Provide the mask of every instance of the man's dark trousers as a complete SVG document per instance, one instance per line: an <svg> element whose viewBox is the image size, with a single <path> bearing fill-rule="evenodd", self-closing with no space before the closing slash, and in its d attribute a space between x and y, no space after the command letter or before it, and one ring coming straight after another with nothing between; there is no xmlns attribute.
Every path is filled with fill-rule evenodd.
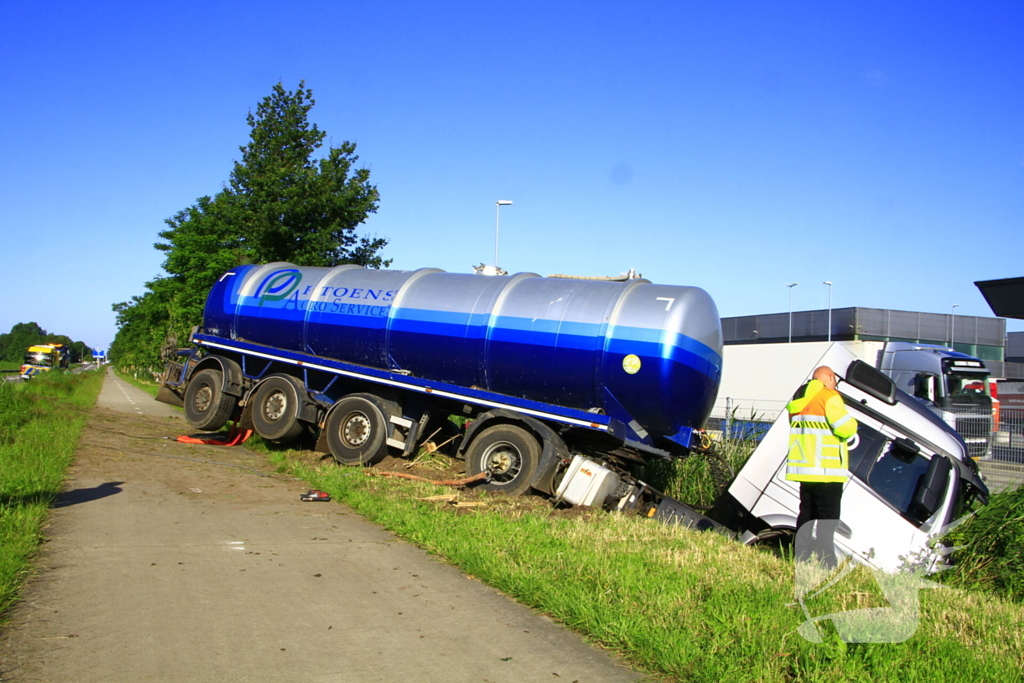
<svg viewBox="0 0 1024 683"><path fill-rule="evenodd" d="M811 544L801 544L809 547L796 547L797 559L807 561L812 559L812 555L816 555L821 563L827 568L831 569L837 566L837 560L834 549L834 535L839 523L843 482L800 482L800 505L797 523L798 532L806 522L817 521L815 534Z"/></svg>

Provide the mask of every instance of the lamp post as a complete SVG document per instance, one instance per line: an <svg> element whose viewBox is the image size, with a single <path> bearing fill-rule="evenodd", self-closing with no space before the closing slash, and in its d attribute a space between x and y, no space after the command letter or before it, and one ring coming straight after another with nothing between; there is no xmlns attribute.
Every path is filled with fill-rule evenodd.
<svg viewBox="0 0 1024 683"><path fill-rule="evenodd" d="M498 247L499 239L500 211L501 206L505 206L512 205L513 202L509 200L498 200L496 203L496 218L495 241L494 265L496 270L499 266L498 259L498 255L499 251Z"/></svg>
<svg viewBox="0 0 1024 683"><path fill-rule="evenodd" d="M828 286L828 332L827 341L831 343L831 331L832 309L832 287L833 283L830 281L823 281L823 284Z"/></svg>
<svg viewBox="0 0 1024 683"><path fill-rule="evenodd" d="M951 310L951 326L950 343L950 347L955 349L955 310L960 304L953 304Z"/></svg>
<svg viewBox="0 0 1024 683"><path fill-rule="evenodd" d="M792 295L793 287L794 287L800 284L797 282L790 283L784 283L789 289L789 335L788 342L791 343L792 341Z"/></svg>

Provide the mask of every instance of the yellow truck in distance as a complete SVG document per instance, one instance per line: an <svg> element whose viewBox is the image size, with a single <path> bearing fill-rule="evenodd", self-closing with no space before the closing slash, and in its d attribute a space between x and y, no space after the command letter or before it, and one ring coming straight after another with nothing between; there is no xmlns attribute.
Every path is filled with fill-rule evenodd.
<svg viewBox="0 0 1024 683"><path fill-rule="evenodd" d="M20 370L21 378L27 379L55 368L68 370L70 359L70 350L63 344L48 344L34 345L29 347Z"/></svg>

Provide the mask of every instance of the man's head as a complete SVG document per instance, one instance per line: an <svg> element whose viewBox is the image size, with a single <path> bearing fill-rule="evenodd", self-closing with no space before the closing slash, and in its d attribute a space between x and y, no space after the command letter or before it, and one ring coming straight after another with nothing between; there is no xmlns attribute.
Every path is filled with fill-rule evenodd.
<svg viewBox="0 0 1024 683"><path fill-rule="evenodd" d="M813 379L820 381L825 387L833 390L836 388L837 382L836 376L833 370L827 366L820 366L813 372Z"/></svg>

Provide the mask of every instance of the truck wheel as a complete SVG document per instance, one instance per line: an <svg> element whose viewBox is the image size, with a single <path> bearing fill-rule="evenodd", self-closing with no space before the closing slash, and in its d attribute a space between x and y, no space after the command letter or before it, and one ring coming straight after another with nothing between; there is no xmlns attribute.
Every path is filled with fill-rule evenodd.
<svg viewBox="0 0 1024 683"><path fill-rule="evenodd" d="M221 371L213 369L205 369L196 374L190 381L185 393L184 406L187 421L195 428L206 431L216 431L228 422L236 402L234 397L223 393L222 388L223 379Z"/></svg>
<svg viewBox="0 0 1024 683"><path fill-rule="evenodd" d="M501 424L484 429L469 446L466 455L467 475L472 476L488 470L491 474L491 481L480 486L486 490L499 491L512 496L518 496L528 491L536 475L541 452L540 444L532 434L523 428L513 425Z"/></svg>
<svg viewBox="0 0 1024 683"><path fill-rule="evenodd" d="M350 395L339 400L329 413L325 426L328 446L332 455L339 464L354 466L371 466L381 461L387 455L387 441L390 424L389 410L382 402L369 395Z"/></svg>
<svg viewBox="0 0 1024 683"><path fill-rule="evenodd" d="M765 550L783 559L792 560L793 556L793 549L795 541L795 531L788 528L778 527L765 530L749 541L748 545Z"/></svg>
<svg viewBox="0 0 1024 683"><path fill-rule="evenodd" d="M292 441L302 433L303 425L298 419L300 404L300 391L304 391L291 376L274 376L262 383L255 393L252 414L254 428L261 437L276 442L283 443Z"/></svg>

